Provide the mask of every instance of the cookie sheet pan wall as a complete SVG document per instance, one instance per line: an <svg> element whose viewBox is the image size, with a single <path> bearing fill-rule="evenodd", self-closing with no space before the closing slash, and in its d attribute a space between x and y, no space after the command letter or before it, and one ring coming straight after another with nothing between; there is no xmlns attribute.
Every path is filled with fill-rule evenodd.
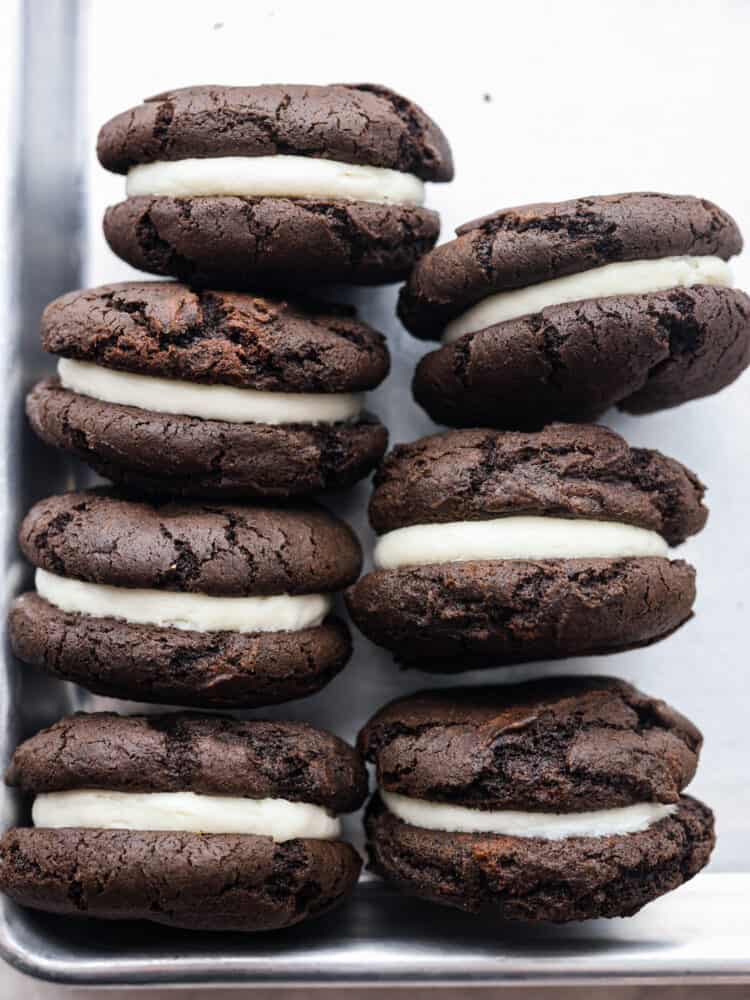
<svg viewBox="0 0 750 1000"><path fill-rule="evenodd" d="M420 101L446 130L456 152L457 180L429 191L430 204L442 212L444 240L457 224L496 207L594 193L648 189L702 194L729 208L750 235L746 132L741 107L750 6L723 0L621 4L613 0L495 4L464 0L459 13L431 4L383 0L376 6L321 0L314 4L130 0L126 6L99 1L31 0L4 4L5 80L18 68L20 82L5 150L15 156L14 176L4 192L4 246L10 281L3 304L0 478L5 602L30 581L14 543L16 523L34 499L90 481L84 471L38 445L22 419L22 394L49 365L37 345L37 322L45 301L70 288L132 277L134 273L108 251L99 228L103 208L121 197L123 181L100 170L93 155L96 129L110 115L161 89L196 82L322 82L365 79L385 82ZM673 703L703 728L706 746L692 791L716 808L719 842L709 871L629 920L532 929L494 924L395 897L376 880L365 878L351 906L309 926L257 938L183 934L159 928L78 924L25 912L3 901L0 940L6 959L34 974L64 981L107 984L186 983L264 984L433 983L750 980L750 789L746 775L750 749L747 629L750 377L746 377L718 397L638 420L612 412L606 421L635 444L660 448L696 469L709 486L709 527L682 551L699 568L696 618L666 642L638 652L445 679L396 670L386 655L358 637L353 662L322 694L263 714L312 720L350 739L375 708L395 695L429 685L517 679L539 673L612 672ZM390 426L392 442L409 440L432 429L409 395L410 372L426 345L411 340L394 317L396 289L328 292L356 303L365 319L389 334L394 371L371 403ZM76 708L99 709L116 704L21 669L4 644L2 670L2 764L18 738ZM353 524L369 553L372 541L364 513L370 487L364 485L330 504ZM2 825L14 822L21 805L3 789ZM750 254L735 267L738 286L750 288Z"/></svg>

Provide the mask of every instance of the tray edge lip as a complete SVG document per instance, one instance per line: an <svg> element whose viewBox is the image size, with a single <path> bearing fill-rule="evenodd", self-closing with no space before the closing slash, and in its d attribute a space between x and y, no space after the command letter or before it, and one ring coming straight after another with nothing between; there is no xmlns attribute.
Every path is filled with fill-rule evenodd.
<svg viewBox="0 0 750 1000"><path fill-rule="evenodd" d="M519 986L554 987L607 986L750 985L750 951L742 958L735 958L730 967L726 961L692 972L687 965L675 971L635 969L632 974L623 968L605 972L593 970L586 972L571 970L571 975L556 969L531 974L522 970L458 975L439 971L432 976L416 975L400 972L364 978L361 973L344 972L339 978L317 977L313 974L285 977L243 969L243 959L231 958L232 969L212 975L202 968L204 961L186 969L183 959L126 960L123 968L104 976L98 974L99 961L45 959L20 947L8 914L18 905L3 897L0 901L0 957L20 973L38 980L72 986L112 988L244 987L329 989L336 988L502 987ZM749 872L704 872L702 878L726 884L737 877L749 879ZM158 962L162 970L151 976L147 966Z"/></svg>

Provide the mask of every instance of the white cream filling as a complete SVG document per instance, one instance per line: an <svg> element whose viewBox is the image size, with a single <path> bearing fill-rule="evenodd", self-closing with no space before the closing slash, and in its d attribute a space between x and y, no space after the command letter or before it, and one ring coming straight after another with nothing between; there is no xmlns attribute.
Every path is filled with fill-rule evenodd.
<svg viewBox="0 0 750 1000"><path fill-rule="evenodd" d="M574 837L603 837L643 831L676 811L677 805L646 802L623 807L565 814L508 810L483 810L413 798L380 789L380 795L387 809L406 824L425 829L461 833L493 834L517 837L556 840Z"/></svg>
<svg viewBox="0 0 750 1000"><path fill-rule="evenodd" d="M396 529L383 535L375 545L373 560L378 569L395 569L399 567L482 560L529 560L583 558L668 557L668 545L660 533L621 522L525 515L503 517L488 520L417 525Z"/></svg>
<svg viewBox="0 0 750 1000"><path fill-rule="evenodd" d="M127 174L127 196L200 197L205 196L273 197L339 199L412 206L421 206L424 202L424 184L419 178L411 174L386 168L352 164L307 156L273 155L253 157L237 156L160 161L133 166Z"/></svg>
<svg viewBox="0 0 750 1000"><path fill-rule="evenodd" d="M58 376L63 387L77 393L114 404L130 406L154 412L192 416L207 420L274 425L302 423L335 423L357 418L363 407L363 394L337 393L294 393L270 392L219 385L207 385L113 370L89 363L61 357L58 362Z"/></svg>
<svg viewBox="0 0 750 1000"><path fill-rule="evenodd" d="M690 256L684 255L651 260L639 260L613 263L574 274L549 280L522 288L489 295L446 325L442 339L444 343L451 343L464 335L502 322L538 312L550 306L596 298L640 294L696 285L732 286L732 273L729 263L716 256Z"/></svg>
<svg viewBox="0 0 750 1000"><path fill-rule="evenodd" d="M34 826L45 828L77 828L120 829L136 831L182 831L207 834L247 834L271 837L276 843L298 838L333 840L341 836L341 822L320 805L274 798L255 799L207 794L198 794L188 791L148 793L137 793L87 789L46 793L36 797L31 811Z"/></svg>
<svg viewBox="0 0 750 1000"><path fill-rule="evenodd" d="M38 567L35 576L35 587L40 596L63 611L100 618L113 617L132 623L202 632L236 632L240 633L294 631L320 625L332 608L332 597L326 594L282 595L238 597L212 596L200 593L186 593L154 589L125 588L61 577Z"/></svg>

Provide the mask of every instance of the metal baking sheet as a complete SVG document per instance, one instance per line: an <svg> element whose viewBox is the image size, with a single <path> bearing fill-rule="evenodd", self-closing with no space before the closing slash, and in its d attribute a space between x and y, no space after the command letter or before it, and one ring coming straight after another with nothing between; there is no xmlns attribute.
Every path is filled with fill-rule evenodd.
<svg viewBox="0 0 750 1000"><path fill-rule="evenodd" d="M150 93L194 82L379 80L414 97L433 114L450 136L456 156L457 180L430 190L430 203L443 214L443 239L458 223L502 205L600 192L646 189L702 194L730 209L750 233L746 132L737 95L743 94L750 6L723 0L621 4L612 0L494 4L464 0L459 17L435 4L382 1L375 6L323 0L310 4L130 0L127 5L69 0L30 0L3 5L5 99L11 113L4 147L13 160L13 177L2 193L3 248L8 280L3 288L0 492L5 604L31 580L14 544L17 522L36 498L91 481L86 472L36 443L23 419L23 393L50 365L38 346L37 323L44 303L67 289L134 276L106 248L100 230L102 208L122 197L123 182L98 168L93 151L96 129L106 118ZM750 751L750 701L745 633L750 542L746 526L750 494L748 433L749 377L718 396L644 419L610 414L605 421L639 445L658 447L696 469L709 485L709 527L683 551L699 568L696 618L666 642L638 652L446 678L396 670L387 656L359 637L351 665L320 694L261 714L309 719L350 739L375 708L397 694L432 684L474 683L572 671L615 673L670 701L701 725L707 742L692 790L716 809L719 842L708 872L629 919L538 929L494 923L398 897L376 879L365 877L351 906L307 926L262 936L194 935L141 925L92 925L28 912L2 901L0 947L7 961L39 977L83 984L165 984L295 985L750 981L750 787L746 774ZM5 642L0 680L0 752L4 766L17 740L72 709L131 708L46 679L14 661ZM393 318L396 289L328 291L358 305L365 319L389 334L395 371L371 401L390 426L392 441L410 440L432 429L409 395L410 372L425 346L411 339ZM369 553L372 540L364 514L368 485L329 501L356 529ZM21 803L3 787L0 798L3 826L22 818ZM736 264L737 284L750 288L750 258ZM357 818L347 824L354 839L360 837Z"/></svg>

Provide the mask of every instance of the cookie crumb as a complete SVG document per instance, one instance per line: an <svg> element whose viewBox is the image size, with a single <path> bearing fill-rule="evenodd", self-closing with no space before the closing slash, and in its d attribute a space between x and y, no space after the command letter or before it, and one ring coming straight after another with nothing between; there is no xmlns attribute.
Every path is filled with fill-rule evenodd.
<svg viewBox="0 0 750 1000"><path fill-rule="evenodd" d="M487 103L491 103L492 101L492 96L489 92L485 92L482 96L484 102Z"/></svg>

